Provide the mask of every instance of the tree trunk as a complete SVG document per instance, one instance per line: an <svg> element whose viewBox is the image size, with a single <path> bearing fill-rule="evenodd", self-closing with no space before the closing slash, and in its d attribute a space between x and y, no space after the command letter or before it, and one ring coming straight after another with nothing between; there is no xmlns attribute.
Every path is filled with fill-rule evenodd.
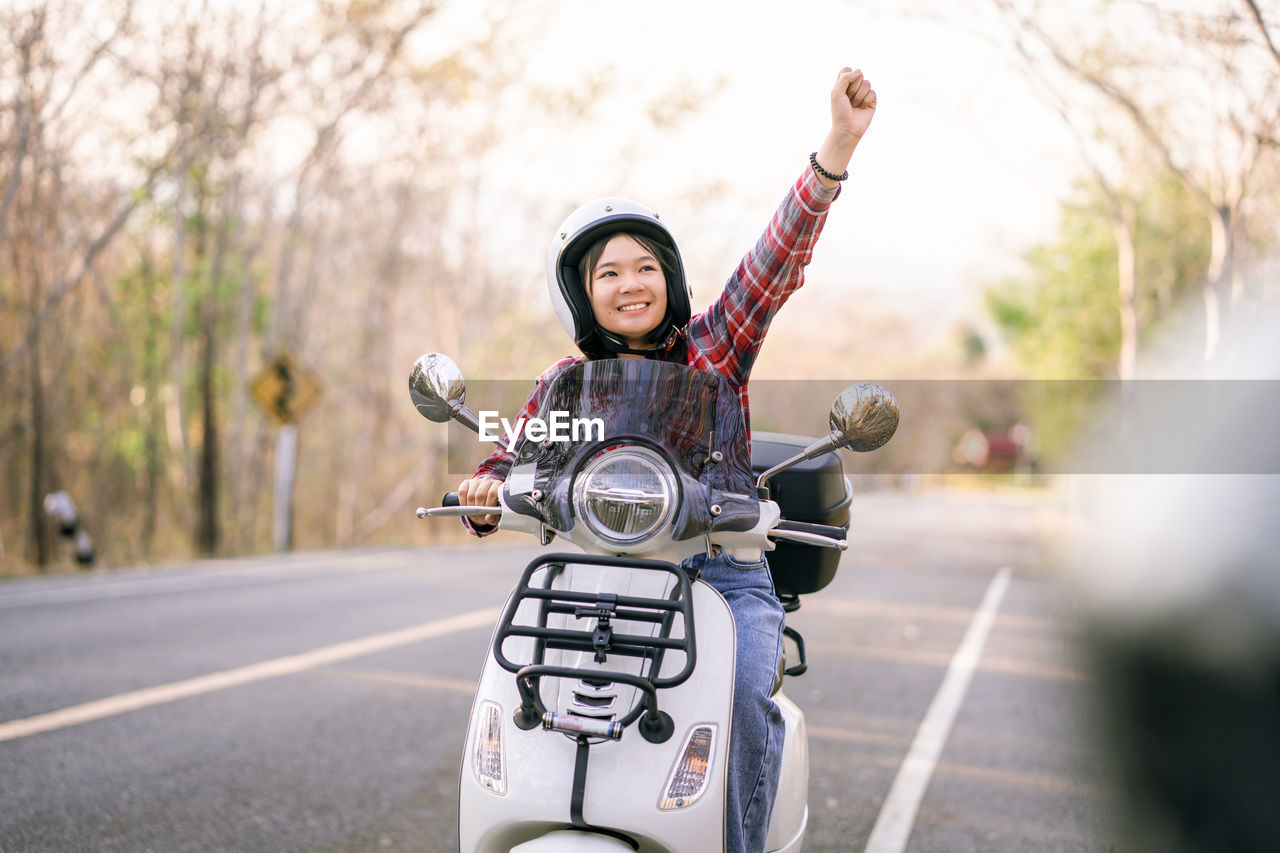
<svg viewBox="0 0 1280 853"><path fill-rule="evenodd" d="M1136 302L1137 282L1136 252L1135 247L1136 215L1133 203L1121 204L1120 214L1115 221L1115 237L1117 249L1121 342L1118 369L1120 380L1135 379L1137 367L1139 327Z"/></svg>
<svg viewBox="0 0 1280 853"><path fill-rule="evenodd" d="M232 524L231 545L236 551L244 551L252 546L251 532L254 501L250 498L253 494L247 487L246 471L248 467L250 450L247 444L248 415L249 351L254 290L252 274L246 262L238 271L238 289L234 337L235 351L233 374L233 399L232 403L229 482L231 505L229 509Z"/></svg>
<svg viewBox="0 0 1280 853"><path fill-rule="evenodd" d="M215 358L215 334L214 311L212 305L214 298L211 293L203 312L201 383L203 438L201 448L199 469L197 545L200 553L211 556L217 552L219 541L218 502L218 443L213 378Z"/></svg>
<svg viewBox="0 0 1280 853"><path fill-rule="evenodd" d="M208 556L216 554L219 542L218 495L219 454L214 375L216 362L217 309L219 282L223 272L226 240L226 229L221 229L214 239L214 254L206 272L199 305L200 342L199 391L201 406L202 437L198 461L197 494L196 546L199 553ZM197 199L194 239L194 258L208 259L210 238L208 207L210 201L208 187L203 179L197 185Z"/></svg>
<svg viewBox="0 0 1280 853"><path fill-rule="evenodd" d="M158 400L149 399L147 403L148 417L145 442L145 481L144 514L140 538L142 555L149 559L154 551L155 537L158 526L159 492L163 482L163 463L161 457L161 437L163 430L163 413ZM148 396L153 397L159 383L148 382Z"/></svg>
<svg viewBox="0 0 1280 853"><path fill-rule="evenodd" d="M1242 208L1237 208L1237 213L1230 223L1230 228L1227 234L1230 248L1231 268L1229 276L1230 286L1229 286L1231 310L1234 311L1244 297L1246 284L1245 276L1247 261L1247 230L1245 226L1245 216ZM1246 261L1242 263L1236 252L1243 247L1246 249Z"/></svg>
<svg viewBox="0 0 1280 853"><path fill-rule="evenodd" d="M144 362L146 366L143 381L145 397L141 415L145 418L143 515L140 533L140 547L143 558L150 558L154 550L159 511L159 491L162 486L164 471L164 462L161 454L164 429L164 413L159 392L163 385L163 368L159 360L148 357ZM156 299L157 282L151 263L147 259L143 271L146 301L151 302ZM157 324L146 322L143 353L154 353L159 345L160 330Z"/></svg>
<svg viewBox="0 0 1280 853"><path fill-rule="evenodd" d="M46 522L43 506L45 478L45 456L44 441L45 433L43 392L40 357L40 339L37 312L33 312L32 321L35 325L29 359L31 403L31 449L29 489L30 559L41 571L48 565L50 558L49 526ZM39 281L33 281L34 299L32 304L39 305Z"/></svg>
<svg viewBox="0 0 1280 853"><path fill-rule="evenodd" d="M184 210L188 195L188 172L191 162L190 155L184 155L178 165L176 175L178 184L175 209L170 330L170 378L165 398L167 418L166 422L170 452L170 469L176 493L186 496L191 478L182 388L185 381L184 334L187 307L186 298L188 285L186 271L186 224Z"/></svg>
<svg viewBox="0 0 1280 853"><path fill-rule="evenodd" d="M1230 281L1234 261L1231 243L1231 210L1225 205L1217 205L1212 208L1210 217L1211 239L1210 260L1202 287L1206 313L1204 361L1212 361L1218 353L1223 322L1221 312L1221 296L1225 283Z"/></svg>

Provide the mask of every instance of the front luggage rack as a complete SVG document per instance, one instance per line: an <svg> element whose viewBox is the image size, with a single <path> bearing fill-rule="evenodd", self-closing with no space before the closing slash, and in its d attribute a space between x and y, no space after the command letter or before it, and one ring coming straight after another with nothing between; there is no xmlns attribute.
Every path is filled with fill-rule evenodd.
<svg viewBox="0 0 1280 853"><path fill-rule="evenodd" d="M493 646L495 662L516 676L522 707L514 715L516 726L528 730L540 725L560 730L559 715L548 714L538 688L543 677L576 678L599 684L628 684L642 691L643 700L617 721L618 732L638 720L640 734L651 743L665 742L675 730L670 716L658 708L657 690L676 686L687 680L697 665L691 582L682 567L666 562L634 558L555 553L538 556L527 566L498 623ZM555 579L569 563L665 572L673 576L677 582L667 598L649 598L551 588ZM603 665L611 654L646 659L647 674L639 675L594 668L557 666L544 663L547 650L593 653L595 661ZM531 660L525 664L511 661L504 652L505 641L516 636L535 640ZM612 625L615 620L652 623L660 626L656 636L617 633ZM589 629L549 628L547 619L554 614L595 620ZM670 651L683 652L686 661L680 672L664 678L659 675L665 654ZM516 612L524 601L538 601L537 624L515 623ZM683 619L683 638L671 637L676 615ZM540 586L532 585L533 576L545 568L546 579Z"/></svg>

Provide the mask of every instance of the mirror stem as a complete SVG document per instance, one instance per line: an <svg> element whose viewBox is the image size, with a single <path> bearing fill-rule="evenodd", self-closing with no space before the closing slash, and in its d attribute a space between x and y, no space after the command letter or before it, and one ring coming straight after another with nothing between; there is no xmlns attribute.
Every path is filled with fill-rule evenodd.
<svg viewBox="0 0 1280 853"><path fill-rule="evenodd" d="M457 421L475 433L479 434L480 428L478 418L474 412L464 404L458 403L456 407L452 407L452 417Z"/></svg>
<svg viewBox="0 0 1280 853"><path fill-rule="evenodd" d="M756 486L757 490L767 490L767 481L775 475L804 461L818 457L834 450L839 446L839 436L834 433L816 441L794 456L762 472L757 481Z"/></svg>

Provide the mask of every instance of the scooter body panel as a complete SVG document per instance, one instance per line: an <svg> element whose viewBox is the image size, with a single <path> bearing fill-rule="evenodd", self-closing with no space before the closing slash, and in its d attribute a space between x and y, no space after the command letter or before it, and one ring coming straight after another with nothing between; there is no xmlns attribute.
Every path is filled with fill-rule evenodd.
<svg viewBox="0 0 1280 853"><path fill-rule="evenodd" d="M802 711L780 691L772 697L780 709L786 726L780 777L765 846L766 851L798 851L798 846L791 847L802 838L807 822L808 778L809 767L805 718Z"/></svg>
<svg viewBox="0 0 1280 853"><path fill-rule="evenodd" d="M806 807L803 812L801 822L791 838L780 845L782 846L774 846L770 845L765 848L770 853L802 853L804 836L807 830L808 809ZM772 837L772 828L770 834Z"/></svg>
<svg viewBox="0 0 1280 853"><path fill-rule="evenodd" d="M621 831L640 842L642 851L723 850L723 807L736 651L732 616L722 596L706 583L692 584L697 645L697 666L685 683L659 691L659 707L674 719L674 735L662 744L646 742L635 725L629 726L619 741L599 741L590 746L582 814L587 824ZM497 664L491 652L482 671L463 757L459 803L459 840L462 853L498 853L569 826L577 741L562 732L518 728L512 716L521 703L514 676ZM709 784L696 802L682 808L663 810L658 806L691 726L703 724L715 725ZM496 794L481 785L473 766L479 726L477 709L489 701L500 707L507 785L506 793ZM514 637L504 645L504 654L513 661L530 659L533 641ZM555 678L545 678L541 693L549 710L568 711L557 705L563 694ZM664 658L662 675L676 672L685 665L679 654ZM515 621L537 615L522 604ZM625 668L612 655L602 668ZM593 582L609 583L611 579L597 572ZM628 578L614 578L620 588L629 588Z"/></svg>

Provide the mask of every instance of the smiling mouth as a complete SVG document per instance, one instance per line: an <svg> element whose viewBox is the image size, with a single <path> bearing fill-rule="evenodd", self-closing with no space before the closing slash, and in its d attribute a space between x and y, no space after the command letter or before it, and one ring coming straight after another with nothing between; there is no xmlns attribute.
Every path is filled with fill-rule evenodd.
<svg viewBox="0 0 1280 853"><path fill-rule="evenodd" d="M640 303L633 303L621 306L617 309L619 313L629 313L642 310L648 307L652 303L646 302Z"/></svg>

